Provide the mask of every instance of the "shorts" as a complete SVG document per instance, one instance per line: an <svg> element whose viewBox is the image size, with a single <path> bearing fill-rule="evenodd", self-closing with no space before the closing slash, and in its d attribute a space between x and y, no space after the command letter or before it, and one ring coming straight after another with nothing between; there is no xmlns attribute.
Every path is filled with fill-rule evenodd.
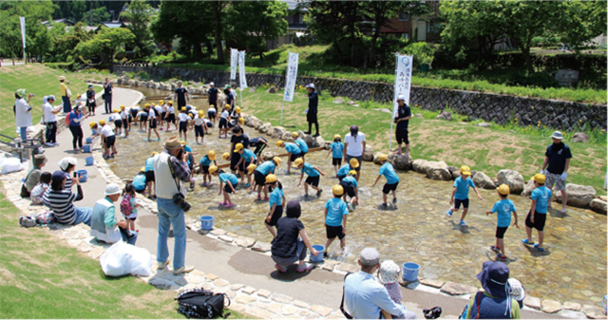
<svg viewBox="0 0 608 320"><path fill-rule="evenodd" d="M148 116L146 115L140 115L140 121L142 122L146 122L148 120Z"/></svg>
<svg viewBox="0 0 608 320"><path fill-rule="evenodd" d="M297 153L299 154L291 154L290 157L291 162L294 162L296 159L301 157L301 153Z"/></svg>
<svg viewBox="0 0 608 320"><path fill-rule="evenodd" d="M396 139L398 144L405 142L406 146L407 145L409 144L408 131L408 130L396 130Z"/></svg>
<svg viewBox="0 0 608 320"><path fill-rule="evenodd" d="M343 227L341 226L330 226L326 225L326 233L327 239L333 239L337 236L341 241L345 236L345 234L343 232Z"/></svg>
<svg viewBox="0 0 608 320"><path fill-rule="evenodd" d="M143 194L146 189L145 188L141 190L139 190L135 189L136 193Z"/></svg>
<svg viewBox="0 0 608 320"><path fill-rule="evenodd" d="M565 190L566 188L566 182L561 179L561 174L555 174L547 172L545 175L546 175L545 187L549 188L550 190L552 189L554 184L555 184L555 189L558 191Z"/></svg>
<svg viewBox="0 0 608 320"><path fill-rule="evenodd" d="M455 199L454 209L459 209L461 204L462 204L464 209L468 209L469 205L469 200L468 198L463 200L457 199Z"/></svg>
<svg viewBox="0 0 608 320"><path fill-rule="evenodd" d="M508 228L509 227L497 227L495 237L501 239L503 239L505 233Z"/></svg>
<svg viewBox="0 0 608 320"><path fill-rule="evenodd" d="M196 125L194 126L195 136L198 137L204 137L204 133L203 126L201 125Z"/></svg>
<svg viewBox="0 0 608 320"><path fill-rule="evenodd" d="M110 148L114 146L116 138L116 137L114 134L113 136L107 137L105 139L106 148Z"/></svg>
<svg viewBox="0 0 608 320"><path fill-rule="evenodd" d="M187 130L187 123L185 120L184 122L180 121L179 126L179 131L182 132L186 132Z"/></svg>
<svg viewBox="0 0 608 320"><path fill-rule="evenodd" d="M347 163L350 163L350 160L353 158L357 159L359 163L359 167L354 169L355 171L359 172L361 168L362 164L362 156L351 156L347 155Z"/></svg>
<svg viewBox="0 0 608 320"><path fill-rule="evenodd" d="M128 113L127 118L128 123L132 123L134 118L130 113L129 115Z"/></svg>
<svg viewBox="0 0 608 320"><path fill-rule="evenodd" d="M305 183L311 185L315 187L318 187L320 179L319 175L314 177L308 176L306 180L305 179Z"/></svg>
<svg viewBox="0 0 608 320"><path fill-rule="evenodd" d="M115 120L114 123L116 128L122 128L122 120Z"/></svg>
<svg viewBox="0 0 608 320"><path fill-rule="evenodd" d="M258 171L254 171L254 179L255 183L259 186L261 186L265 185L266 176L262 174L262 173Z"/></svg>
<svg viewBox="0 0 608 320"><path fill-rule="evenodd" d="M170 122L171 123L175 123L175 114L173 113L169 113L167 116L166 121Z"/></svg>
<svg viewBox="0 0 608 320"><path fill-rule="evenodd" d="M399 183L398 181L397 183L389 184L388 183L384 185L382 191L384 194L388 194L391 191L397 190L396 189ZM468 208L468 203L467 206Z"/></svg>
<svg viewBox="0 0 608 320"><path fill-rule="evenodd" d="M246 174L247 170L246 168L253 162L251 161L243 161L243 163L242 164L238 166L238 171L241 172L245 172Z"/></svg>
<svg viewBox="0 0 608 320"><path fill-rule="evenodd" d="M230 159L230 170L233 171L237 171L237 165L241 158L239 153L232 152Z"/></svg>
<svg viewBox="0 0 608 320"><path fill-rule="evenodd" d="M204 174L209 174L209 166L207 166L201 165L201 172Z"/></svg>
<svg viewBox="0 0 608 320"><path fill-rule="evenodd" d="M228 193L229 194L233 193L232 190L228 184L226 183L224 186L224 192ZM231 186L236 190L236 189L238 185L238 183L235 184Z"/></svg>
<svg viewBox="0 0 608 320"><path fill-rule="evenodd" d="M155 182L155 175L154 171L150 170L152 171L146 171L145 173L146 179L146 183Z"/></svg>
<svg viewBox="0 0 608 320"><path fill-rule="evenodd" d="M214 112L208 112L208 118L211 120L216 118L216 113Z"/></svg>
<svg viewBox="0 0 608 320"><path fill-rule="evenodd" d="M338 175L337 177L340 182L342 182L342 181L346 176L347 175L342 176Z"/></svg>
<svg viewBox="0 0 608 320"><path fill-rule="evenodd" d="M157 119L155 118L153 119L151 119L149 126L150 129L155 129L157 126Z"/></svg>
<svg viewBox="0 0 608 320"><path fill-rule="evenodd" d="M530 228L534 228L538 230L539 231L543 231L544 229L547 214L537 213L539 212L534 211L534 217L535 221L533 224L531 221L531 211L530 211L527 216L525 222L526 227Z"/></svg>
<svg viewBox="0 0 608 320"><path fill-rule="evenodd" d="M332 158L332 165L337 166L341 166L342 162L342 158Z"/></svg>
<svg viewBox="0 0 608 320"><path fill-rule="evenodd" d="M130 113L132 116L133 117L135 118L137 116L138 110L134 109L132 109L131 108Z"/></svg>
<svg viewBox="0 0 608 320"><path fill-rule="evenodd" d="M273 214L272 213L271 221L269 222L264 221L265 223L266 224L270 226L276 226L278 221L282 216L283 212L283 208L281 205L277 205Z"/></svg>
<svg viewBox="0 0 608 320"><path fill-rule="evenodd" d="M355 193L354 187L350 184L346 182L340 181L339 185L340 184L343 187L344 191L344 193L348 195L349 197L354 198L356 194Z"/></svg>
<svg viewBox="0 0 608 320"><path fill-rule="evenodd" d="M227 128L228 127L227 123L227 119L223 118L220 118L219 123L219 127L220 129L225 128Z"/></svg>

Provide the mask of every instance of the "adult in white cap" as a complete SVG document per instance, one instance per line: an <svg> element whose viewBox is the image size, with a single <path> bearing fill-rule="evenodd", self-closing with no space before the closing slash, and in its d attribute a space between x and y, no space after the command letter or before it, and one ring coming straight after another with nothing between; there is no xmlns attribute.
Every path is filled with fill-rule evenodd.
<svg viewBox="0 0 608 320"><path fill-rule="evenodd" d="M375 248L366 248L361 251L358 263L361 269L358 273L350 274L345 278L344 291L344 300L347 310L354 319L379 319L381 311L385 311L398 318L416 319L415 313L411 312L404 312L402 307L391 299L386 288L376 280L373 274L380 266L380 255Z"/></svg>
<svg viewBox="0 0 608 320"><path fill-rule="evenodd" d="M122 240L132 245L135 245L137 238L137 233L134 231L129 231L127 221L123 220L117 221L115 214L115 207L114 203L120 198L122 191L118 185L113 183L107 185L105 189L104 198L97 201L93 207L91 217L91 226L90 235L103 242L112 244Z"/></svg>
<svg viewBox="0 0 608 320"><path fill-rule="evenodd" d="M313 83L311 83L306 86L308 92L309 98L309 102L307 112L308 131L304 132L307 134L312 134L312 125L315 125L316 132L314 136L315 137L319 136L319 126L317 117L318 107L318 94Z"/></svg>
<svg viewBox="0 0 608 320"><path fill-rule="evenodd" d="M56 140L57 124L57 119L56 114L61 111L61 106L54 107L52 104L56 101L55 95L44 96L43 100L42 111L43 111L42 122L46 125L45 140L46 140L45 145L50 147L55 146L59 146L59 144Z"/></svg>
<svg viewBox="0 0 608 320"><path fill-rule="evenodd" d="M547 147L545 154L545 159L541 168L541 173L546 176L545 187L552 189L554 184L557 191L561 191L562 199L562 213L566 213L566 208L568 197L566 190L566 184L567 174L572 156L570 149L567 145L562 142L563 136L560 131L555 131L551 137L553 141L553 143Z"/></svg>
<svg viewBox="0 0 608 320"><path fill-rule="evenodd" d="M208 91L208 103L210 108L212 104L217 110L217 103L218 89L214 86L214 82L210 82L210 87Z"/></svg>
<svg viewBox="0 0 608 320"><path fill-rule="evenodd" d="M20 131L21 140L27 140L27 128L32 125L32 117L31 112L32 108L29 104L30 98L36 95L30 94L26 95L26 89L18 89L15 93L15 99L16 99L14 104L15 108L15 120L16 126Z"/></svg>
<svg viewBox="0 0 608 320"><path fill-rule="evenodd" d="M409 121L412 117L410 108L405 102L405 96L400 94L397 98L398 108L397 113L394 117L394 121L396 125L396 129L395 133L398 146L396 153L398 154L402 154L402 143L405 143L405 151L404 156L408 158L409 152L409 144L408 129Z"/></svg>

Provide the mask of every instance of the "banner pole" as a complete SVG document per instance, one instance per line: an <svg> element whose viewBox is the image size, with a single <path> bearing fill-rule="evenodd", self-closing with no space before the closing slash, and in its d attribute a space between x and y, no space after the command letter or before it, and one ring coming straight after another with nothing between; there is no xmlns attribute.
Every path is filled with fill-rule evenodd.
<svg viewBox="0 0 608 320"><path fill-rule="evenodd" d="M240 89L240 91L241 95L240 93L241 99L241 109L242 109L244 108L243 103L243 99L242 94L243 96L243 91L241 87Z"/></svg>
<svg viewBox="0 0 608 320"><path fill-rule="evenodd" d="M398 73L399 52L395 52L395 79L393 96L392 105L392 110L390 123L389 142L389 147L388 154L390 154L392 145L393 121L394 123L393 119L395 116L395 105L397 90L396 84Z"/></svg>
<svg viewBox="0 0 608 320"><path fill-rule="evenodd" d="M284 102L285 102L283 99L281 109L280 124L282 127L282 122L283 114Z"/></svg>

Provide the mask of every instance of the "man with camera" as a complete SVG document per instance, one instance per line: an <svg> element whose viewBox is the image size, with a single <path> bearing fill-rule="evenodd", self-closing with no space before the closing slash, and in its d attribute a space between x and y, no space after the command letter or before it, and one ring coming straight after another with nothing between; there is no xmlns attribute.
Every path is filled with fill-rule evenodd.
<svg viewBox="0 0 608 320"><path fill-rule="evenodd" d="M174 246L173 273L175 275L191 272L195 267L185 265L186 231L184 214L190 209L190 205L186 201L186 190L181 182L192 182L194 181L187 163L187 155L183 150L181 143L177 136L168 139L164 144L165 150L161 153L153 157L153 164L156 181L161 182L155 185L156 189L159 225L157 247L157 254L158 270L163 270L169 263L169 256L167 240L171 226L173 226L173 232L175 241Z"/></svg>

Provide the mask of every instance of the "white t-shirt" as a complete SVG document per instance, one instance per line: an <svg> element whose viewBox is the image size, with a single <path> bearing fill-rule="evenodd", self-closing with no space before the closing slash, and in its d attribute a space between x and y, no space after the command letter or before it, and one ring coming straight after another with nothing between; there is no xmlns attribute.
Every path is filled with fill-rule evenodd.
<svg viewBox="0 0 608 320"><path fill-rule="evenodd" d="M53 107L50 103L46 102L48 103L43 104L43 117L45 122L56 122L57 120L56 115L51 112L55 109Z"/></svg>
<svg viewBox="0 0 608 320"><path fill-rule="evenodd" d="M358 157L363 155L363 151L362 142L366 141L365 138L365 134L358 132L355 141L355 137L354 137L349 133L345 136L344 143L349 145L348 146L348 150L346 150L347 155L353 157Z"/></svg>
<svg viewBox="0 0 608 320"><path fill-rule="evenodd" d="M189 118L187 114L185 113L180 113L178 116L179 121L181 122L185 122L189 120Z"/></svg>
<svg viewBox="0 0 608 320"><path fill-rule="evenodd" d="M212 106L210 108L209 106L208 112L212 113L216 113L216 109Z"/></svg>
<svg viewBox="0 0 608 320"><path fill-rule="evenodd" d="M141 109L139 106L135 106L130 109L131 110L135 110L139 112Z"/></svg>
<svg viewBox="0 0 608 320"><path fill-rule="evenodd" d="M167 106L167 112L170 114L174 114L174 108L173 106L169 106L168 108Z"/></svg>
<svg viewBox="0 0 608 320"><path fill-rule="evenodd" d="M162 114L163 110L163 107L159 105L158 104L155 108L155 110L159 113L157 114Z"/></svg>
<svg viewBox="0 0 608 320"><path fill-rule="evenodd" d="M198 126L202 126L203 122L204 122L204 118L200 117L197 115L194 120L195 125Z"/></svg>
<svg viewBox="0 0 608 320"><path fill-rule="evenodd" d="M120 115L121 119L127 119L127 112L124 110L120 112Z"/></svg>
<svg viewBox="0 0 608 320"><path fill-rule="evenodd" d="M149 121L151 119L156 119L156 114L155 110L150 109L149 114L148 112L148 117Z"/></svg>
<svg viewBox="0 0 608 320"><path fill-rule="evenodd" d="M222 112L221 117L221 118L228 119L230 115L228 111L227 112L226 110Z"/></svg>
<svg viewBox="0 0 608 320"><path fill-rule="evenodd" d="M105 138L110 137L115 135L115 134L113 130L110 126L106 124L106 125L103 126L101 130L101 135L107 137Z"/></svg>

